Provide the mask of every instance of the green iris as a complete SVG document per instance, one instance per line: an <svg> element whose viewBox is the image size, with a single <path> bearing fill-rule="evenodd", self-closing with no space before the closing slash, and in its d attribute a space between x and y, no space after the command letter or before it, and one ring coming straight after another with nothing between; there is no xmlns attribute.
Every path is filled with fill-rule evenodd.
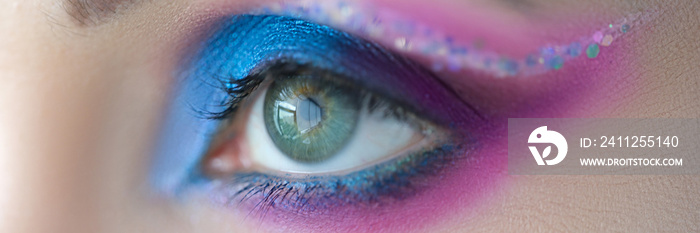
<svg viewBox="0 0 700 233"><path fill-rule="evenodd" d="M323 161L331 157L346 144L352 135L357 123L361 106L359 102L360 94L327 80L310 77L293 76L275 80L268 89L264 102L264 119L267 130L272 140L281 151L294 160L302 162L316 162Z"/></svg>

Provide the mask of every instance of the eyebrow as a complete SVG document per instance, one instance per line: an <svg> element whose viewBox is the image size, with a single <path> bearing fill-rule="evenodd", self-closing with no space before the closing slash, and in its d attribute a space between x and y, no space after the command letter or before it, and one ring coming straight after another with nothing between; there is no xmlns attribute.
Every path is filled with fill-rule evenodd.
<svg viewBox="0 0 700 233"><path fill-rule="evenodd" d="M136 4L139 0L62 0L62 5L65 11L75 22L78 26L95 26L101 24L107 19L114 16L120 11Z"/></svg>

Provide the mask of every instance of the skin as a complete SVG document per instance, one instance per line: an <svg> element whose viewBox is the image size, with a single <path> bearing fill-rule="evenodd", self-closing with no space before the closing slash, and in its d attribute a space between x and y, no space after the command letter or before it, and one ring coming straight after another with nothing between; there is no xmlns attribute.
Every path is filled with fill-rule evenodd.
<svg viewBox="0 0 700 233"><path fill-rule="evenodd" d="M147 1L96 27L77 27L54 0L4 0L0 5L0 121L0 232L247 232L266 229L241 216L198 199L176 201L155 194L147 182L151 146L154 142L172 84L170 76L178 66L178 59L188 52L187 44L197 41L200 29L213 18L223 1ZM700 176L509 176L475 208L464 208L419 231L495 231L499 232L528 231L700 231L700 197ZM551 12L551 18L563 17L577 9L605 9L615 15L659 5L664 13L652 22L655 32L641 36L634 54L627 54L633 68L623 70L609 82L601 83L580 101L588 102L559 115L563 117L697 118L700 114L698 74L700 70L700 29L700 1L558 1L554 3L538 0L522 5L514 3L501 9L525 9L540 15ZM459 74L448 74L446 78L464 98L480 96L468 91L481 88L488 90L517 89L516 83L475 81L471 82L459 81ZM514 96L503 95L483 101L497 116L509 111L508 103ZM248 7L246 1L227 1L225 11L231 12ZM435 1L432 6L468 7L459 1ZM396 6L397 2L385 1L386 6ZM533 91L526 96L537 96L543 94ZM613 104L597 104L612 99Z"/></svg>

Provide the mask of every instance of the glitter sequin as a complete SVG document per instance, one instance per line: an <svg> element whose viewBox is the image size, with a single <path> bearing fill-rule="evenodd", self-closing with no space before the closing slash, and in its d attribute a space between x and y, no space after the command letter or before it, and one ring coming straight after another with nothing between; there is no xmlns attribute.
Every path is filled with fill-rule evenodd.
<svg viewBox="0 0 700 233"><path fill-rule="evenodd" d="M397 49L407 51L405 50L410 50L410 44L405 37L400 37L395 39L394 44Z"/></svg>
<svg viewBox="0 0 700 233"><path fill-rule="evenodd" d="M598 56L599 52L599 47L597 44L593 43L592 43L587 47L586 52L588 58L594 58Z"/></svg>
<svg viewBox="0 0 700 233"><path fill-rule="evenodd" d="M557 70L563 67L564 61L562 57L557 55L552 58L551 57L550 64L550 68Z"/></svg>
<svg viewBox="0 0 700 233"><path fill-rule="evenodd" d="M627 33L630 28L631 27L627 24L623 24L620 28L620 31L623 33Z"/></svg>
<svg viewBox="0 0 700 233"><path fill-rule="evenodd" d="M607 46L611 45L612 41L613 41L613 37L610 35L605 35L602 40L600 44L603 46Z"/></svg>
<svg viewBox="0 0 700 233"><path fill-rule="evenodd" d="M598 31L596 32L595 32L593 36L593 40L597 43L600 43L603 37L603 33L599 31Z"/></svg>

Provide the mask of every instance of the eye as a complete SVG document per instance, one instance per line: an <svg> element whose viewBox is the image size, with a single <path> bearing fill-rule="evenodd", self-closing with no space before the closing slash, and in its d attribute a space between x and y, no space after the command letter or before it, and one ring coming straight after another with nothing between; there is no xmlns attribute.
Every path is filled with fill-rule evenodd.
<svg viewBox="0 0 700 233"><path fill-rule="evenodd" d="M191 61L190 67L182 71L184 77L167 122L158 152L163 162L158 163L158 185L171 192L202 191L219 203L240 203L245 210L274 206L287 213L327 210L341 206L370 206L398 201L435 185L435 180L456 168L455 164L478 147L479 127L486 124L470 104L459 98L431 72L409 59L398 55L376 44L329 27L290 17L266 15L241 15L222 19Z"/></svg>
<svg viewBox="0 0 700 233"><path fill-rule="evenodd" d="M268 172L278 173L282 172L311 174L316 173L335 173L352 171L397 157L436 146L438 142L438 135L445 135L444 131L434 124L417 116L397 102L351 82L342 75L307 65L286 64L275 65L247 79L260 79L251 82L268 81L245 101L250 101L250 110L238 110L249 114L246 123L232 125L246 125L245 130L241 133L239 143L246 143L248 159Z"/></svg>

